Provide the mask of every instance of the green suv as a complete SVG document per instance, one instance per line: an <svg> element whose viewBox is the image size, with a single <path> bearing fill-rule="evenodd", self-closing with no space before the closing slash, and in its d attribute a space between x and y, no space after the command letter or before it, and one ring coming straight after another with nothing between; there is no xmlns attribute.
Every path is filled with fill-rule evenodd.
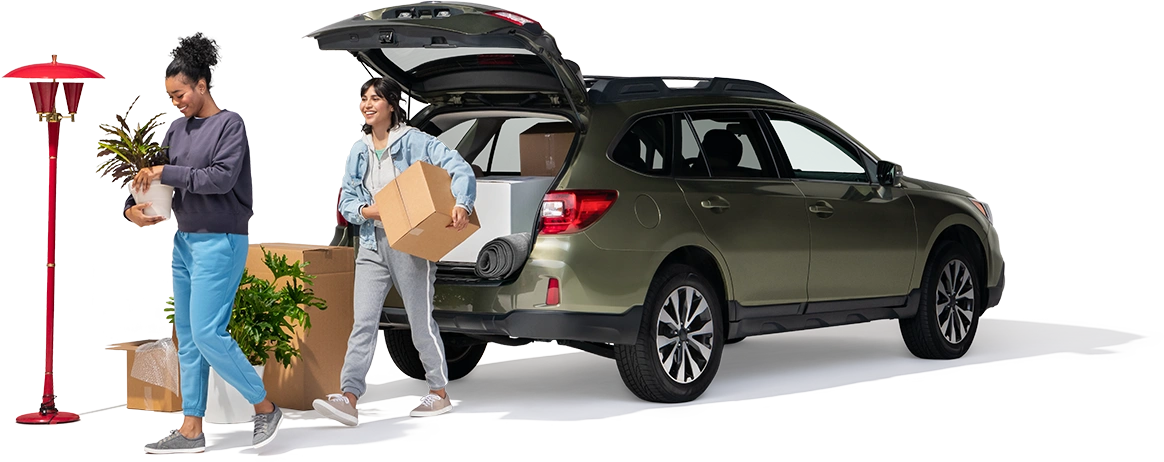
<svg viewBox="0 0 1164 462"><path fill-rule="evenodd" d="M901 166L880 159L833 123L761 83L723 78L617 77L583 75L575 64L562 57L552 36L539 23L515 13L481 5L429 2L370 11L312 32L322 50L347 50L371 72L400 81L412 99L427 104L410 123L456 149L477 171L479 217L503 223L475 238L482 240L524 232L532 236L528 252L517 254L507 275L481 277L476 258L481 242L439 263L434 315L444 335L451 377L459 379L474 368L488 343L518 345L535 341L553 341L614 359L624 383L640 399L682 403L699 397L715 376L724 346L750 336L897 318L907 348L919 358L960 358L971 346L981 313L999 302L1004 286L1004 264L989 207L963 190L902 176ZM403 304L394 292L386 300L381 324L392 360L410 377L423 379L424 372L410 341ZM340 223L334 244L351 245L352 226ZM542 136L556 140L560 154L543 152Z"/></svg>

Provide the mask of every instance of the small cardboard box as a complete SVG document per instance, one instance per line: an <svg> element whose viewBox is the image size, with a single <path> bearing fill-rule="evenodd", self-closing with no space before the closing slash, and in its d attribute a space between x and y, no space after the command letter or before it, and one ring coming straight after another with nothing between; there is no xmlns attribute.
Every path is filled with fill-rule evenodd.
<svg viewBox="0 0 1164 462"><path fill-rule="evenodd" d="M521 176L556 176L563 165L576 132L573 126L569 122L538 123L519 135L520 163Z"/></svg>
<svg viewBox="0 0 1164 462"><path fill-rule="evenodd" d="M481 229L444 256L445 261L476 263L480 250L490 241L499 237L522 232L531 232L535 222L540 213L540 203L554 178L544 176L516 177L482 178L477 180L476 215L480 216Z"/></svg>
<svg viewBox="0 0 1164 462"><path fill-rule="evenodd" d="M139 346L151 343L158 340L141 340L110 345L106 350L122 350L127 352L127 367L126 371L127 389L127 408L153 411L170 412L182 410L182 400L179 392L174 392L160 386L154 385L133 377L132 373L137 350ZM176 350L177 346L176 332L172 330L172 338Z"/></svg>
<svg viewBox="0 0 1164 462"><path fill-rule="evenodd" d="M290 367L285 367L271 358L264 368L263 380L268 399L284 409L312 410L311 402L328 394L340 392L340 376L353 323L354 248L346 247L275 243L249 245L246 267L251 275L271 281L272 275L263 262L263 253L261 247L277 255L286 255L289 262L299 261L308 263L304 271L315 276L310 287L316 296L325 301L327 307L324 311L309 309L312 328L306 333L299 327L293 334L292 344L299 348L301 356L292 360Z"/></svg>
<svg viewBox="0 0 1164 462"><path fill-rule="evenodd" d="M391 248L432 261L438 261L481 227L477 213L470 214L467 226L460 231L445 227L452 222L451 213L457 202L451 192L451 178L444 169L424 162L416 162L402 172L391 182L375 195L374 200L378 207L386 236Z"/></svg>

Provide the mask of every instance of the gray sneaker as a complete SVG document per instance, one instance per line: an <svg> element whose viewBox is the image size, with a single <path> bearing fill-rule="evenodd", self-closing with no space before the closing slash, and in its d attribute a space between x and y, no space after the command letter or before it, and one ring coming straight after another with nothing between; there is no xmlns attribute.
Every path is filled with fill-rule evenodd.
<svg viewBox="0 0 1164 462"><path fill-rule="evenodd" d="M177 430L173 430L170 435L156 442L145 445L145 452L151 454L197 453L205 452L205 435L201 434L197 437L193 439L189 439L184 436Z"/></svg>
<svg viewBox="0 0 1164 462"><path fill-rule="evenodd" d="M282 411L278 406L274 406L273 412L262 414L256 413L253 418L254 422L254 429L252 442L255 449L260 448L271 442L275 438L280 424L283 417Z"/></svg>
<svg viewBox="0 0 1164 462"><path fill-rule="evenodd" d="M419 417L436 416L451 411L452 409L451 401L446 392L446 397L442 399L439 395L429 394L423 397L420 405L410 412L411 417Z"/></svg>

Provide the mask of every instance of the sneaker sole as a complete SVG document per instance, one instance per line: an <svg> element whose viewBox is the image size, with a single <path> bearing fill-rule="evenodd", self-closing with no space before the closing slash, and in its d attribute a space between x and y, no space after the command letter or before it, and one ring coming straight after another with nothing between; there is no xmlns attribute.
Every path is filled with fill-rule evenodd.
<svg viewBox="0 0 1164 462"><path fill-rule="evenodd" d="M440 410L434 411L412 411L410 414L411 417L428 417L435 416L450 412L452 410L452 406L448 406Z"/></svg>
<svg viewBox="0 0 1164 462"><path fill-rule="evenodd" d="M356 426L358 423L358 417L354 417L336 408L326 401L319 400L315 400L312 407L322 415L345 425L350 426Z"/></svg>
<svg viewBox="0 0 1164 462"><path fill-rule="evenodd" d="M282 422L282 418L280 418L270 436L264 440L258 443L252 444L252 449L256 449L261 448L273 441L277 435Z"/></svg>
<svg viewBox="0 0 1164 462"><path fill-rule="evenodd" d="M148 454L168 454L191 453L201 453L205 451L205 447L201 447L199 448L169 449L154 449L146 448L145 451Z"/></svg>

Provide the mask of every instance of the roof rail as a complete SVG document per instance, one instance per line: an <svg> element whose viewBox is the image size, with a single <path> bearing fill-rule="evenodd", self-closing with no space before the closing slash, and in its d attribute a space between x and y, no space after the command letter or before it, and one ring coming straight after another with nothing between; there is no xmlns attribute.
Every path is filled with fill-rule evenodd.
<svg viewBox="0 0 1164 462"><path fill-rule="evenodd" d="M655 98L714 95L725 95L768 98L791 102L791 100L779 92L761 83L746 80L725 78L669 77L630 77L584 76L588 88L588 97L592 104L597 104ZM672 87L667 84L667 80L677 80L694 81L694 85L687 87Z"/></svg>

